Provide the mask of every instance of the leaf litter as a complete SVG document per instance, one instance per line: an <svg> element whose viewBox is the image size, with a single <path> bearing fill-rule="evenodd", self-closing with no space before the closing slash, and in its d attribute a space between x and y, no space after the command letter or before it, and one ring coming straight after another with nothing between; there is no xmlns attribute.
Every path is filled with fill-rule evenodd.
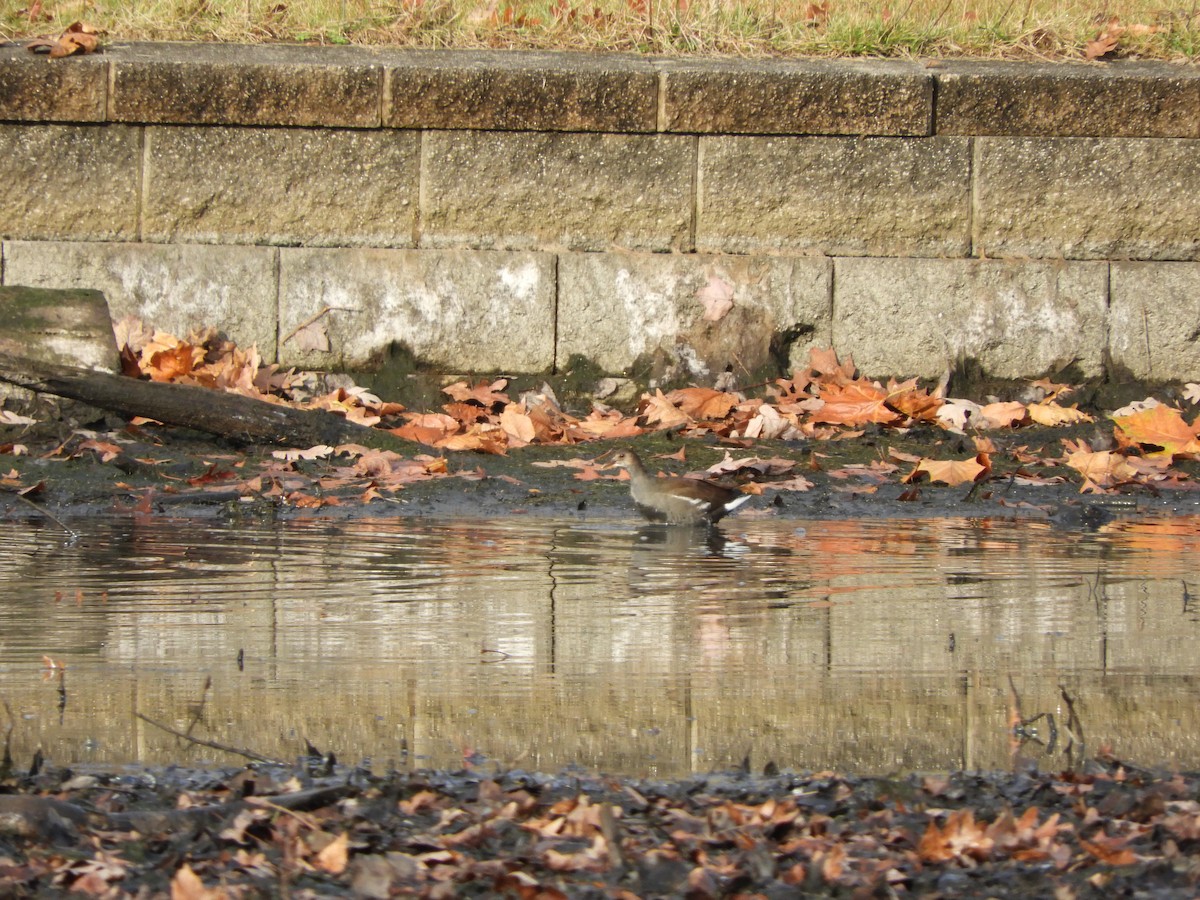
<svg viewBox="0 0 1200 900"><path fill-rule="evenodd" d="M899 501L920 499L925 485L969 486L984 500L999 486L1077 484L1082 494L1195 490L1200 448L1200 422L1193 413L1150 397L1099 420L1070 401L1074 386L1043 379L1028 384L1029 401L988 398L986 402L942 396L940 387L921 386L917 379L880 381L860 376L852 359L830 349L812 350L807 366L743 392L699 386L645 391L628 413L593 399L587 412L566 410L549 384L513 397L507 377L446 384L441 408L415 410L380 398L343 376L297 371L263 361L256 347L241 348L210 327L179 338L129 317L115 325L124 373L131 377L207 387L302 409L322 409L413 443L413 454L368 449L354 444L277 450L268 461L243 457L237 467L176 475L162 454L129 454L124 448L164 442L156 423L135 419L127 429L106 434L79 431L40 457L61 460L94 457L129 471L154 472L154 490L169 496L199 493L313 509L346 504L396 502L396 495L416 483L443 478L486 479L487 467L473 463L459 472L447 461L460 453L502 456L517 450L611 443L661 435L699 446L749 449L766 442L799 458L745 454L685 473L695 477L722 478L752 493L811 491L817 472L837 481L854 480L854 493L867 494L891 483ZM863 440L879 448L876 461L823 471L820 447ZM603 470L602 447L589 459L574 453L553 463L574 467L576 482L624 479ZM1041 426L1040 451L1010 439ZM31 419L5 411L0 426L30 426ZM0 453L29 453L26 442L0 443ZM902 446L914 438L922 441L924 454L906 454ZM1187 385L1181 399L1195 403L1200 386ZM1055 451L1044 429L1065 431ZM712 284L716 315L722 289ZM929 455L929 444L954 451Z"/></svg>
<svg viewBox="0 0 1200 900"><path fill-rule="evenodd" d="M595 898L857 896L1146 896L1193 897L1200 875L1195 849L1200 836L1200 783L1194 775L1140 770L1104 752L1075 771L1046 773L1018 765L1012 774L953 773L871 778L831 773L725 771L668 782L570 772L554 776L468 765L458 772L414 771L382 774L340 765L313 747L294 767L265 762L239 769L96 774L49 768L14 774L10 759L0 774L0 894L15 897L70 894L111 898L164 896L214 899L267 896Z"/></svg>

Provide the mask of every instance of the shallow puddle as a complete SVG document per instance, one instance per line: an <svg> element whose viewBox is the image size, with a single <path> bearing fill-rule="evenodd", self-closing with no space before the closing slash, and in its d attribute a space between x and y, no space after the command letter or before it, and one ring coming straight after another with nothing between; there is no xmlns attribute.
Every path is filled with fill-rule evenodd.
<svg viewBox="0 0 1200 900"><path fill-rule="evenodd" d="M24 767L38 746L54 763L237 763L239 758L180 740L135 716L134 711L197 738L293 761L308 742L344 762L403 767L461 767L465 761L555 771L572 764L623 774L669 776L741 765L878 772L1009 767L1015 752L1056 768L1105 748L1139 763L1199 767L1200 518L1115 523L1094 534L1059 533L1043 523L988 520L781 521L740 516L724 524L723 537L609 521L397 519L248 526L154 518L93 519L72 523L83 534L73 542L48 522L0 522L0 697L12 712L11 755ZM1012 732L1012 716L1034 721Z"/></svg>

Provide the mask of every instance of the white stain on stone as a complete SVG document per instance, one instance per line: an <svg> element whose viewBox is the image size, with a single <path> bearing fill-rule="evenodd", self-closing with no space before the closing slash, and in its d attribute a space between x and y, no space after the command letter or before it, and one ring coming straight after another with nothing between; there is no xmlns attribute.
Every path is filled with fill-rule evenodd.
<svg viewBox="0 0 1200 900"><path fill-rule="evenodd" d="M1006 347L1019 347L1037 369L1068 361L1076 355L1080 323L1077 311L1062 299L1051 275L1050 284L1039 285L1031 292L1019 285L1007 286L991 290L976 299L970 313L964 320L953 350L983 358Z"/></svg>
<svg viewBox="0 0 1200 900"><path fill-rule="evenodd" d="M539 270L535 262L529 261L518 267L506 266L499 269L498 274L500 282L513 296L523 301L527 301L534 297L539 283Z"/></svg>
<svg viewBox="0 0 1200 900"><path fill-rule="evenodd" d="M615 292L623 310L627 330L626 343L629 358L633 359L645 352L661 347L674 353L676 340L681 328L675 303L671 299L675 291L675 277L670 277L664 290L654 290L641 280L634 277L628 269L622 268L617 272L614 284Z"/></svg>

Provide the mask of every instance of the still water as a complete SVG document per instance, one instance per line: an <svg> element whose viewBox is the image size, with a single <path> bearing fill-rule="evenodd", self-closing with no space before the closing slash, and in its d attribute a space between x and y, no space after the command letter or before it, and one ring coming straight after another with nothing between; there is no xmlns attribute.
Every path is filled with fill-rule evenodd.
<svg viewBox="0 0 1200 900"><path fill-rule="evenodd" d="M1018 753L1052 769L1104 748L1138 763L1200 768L1200 518L1118 522L1084 536L1056 531L1043 523L988 520L789 521L744 517L723 522L723 538L620 521L402 519L249 525L134 517L79 521L75 541L48 522L0 522L0 701L15 760L24 766L38 746L55 763L237 764L239 758L181 740L135 716L135 712L196 737L291 761L310 743L344 762L405 768L497 764L552 772L573 765L628 775L673 776L740 765L879 773L918 769L1007 768ZM1012 734L1011 716L1037 720Z"/></svg>

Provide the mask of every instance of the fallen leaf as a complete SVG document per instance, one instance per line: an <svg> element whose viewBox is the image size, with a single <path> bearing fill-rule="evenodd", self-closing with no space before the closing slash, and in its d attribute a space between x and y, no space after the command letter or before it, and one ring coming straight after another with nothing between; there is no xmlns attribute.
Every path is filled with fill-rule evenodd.
<svg viewBox="0 0 1200 900"><path fill-rule="evenodd" d="M1084 58L1088 60L1100 59L1108 56L1117 50L1119 43L1119 33L1115 34L1107 29L1095 38L1085 43L1084 52Z"/></svg>
<svg viewBox="0 0 1200 900"><path fill-rule="evenodd" d="M1064 407L1052 402L1033 403L1027 406L1029 418L1037 424L1048 426L1054 426L1093 422L1095 418L1073 407Z"/></svg>
<svg viewBox="0 0 1200 900"><path fill-rule="evenodd" d="M335 452L333 447L326 445L317 445L306 449L293 449L272 451L272 457L278 459L287 461L320 459L328 457Z"/></svg>
<svg viewBox="0 0 1200 900"><path fill-rule="evenodd" d="M659 429L663 429L692 424L692 419L678 408L662 393L661 389L656 389L655 394L651 396L644 395L639 414L645 419L647 425L654 425Z"/></svg>
<svg viewBox="0 0 1200 900"><path fill-rule="evenodd" d="M1114 415L1113 420L1124 436L1141 446L1157 448L1155 452L1167 455L1189 454L1200 452L1200 442L1197 438L1199 420L1191 425L1185 422L1179 409L1163 404L1156 405L1128 415Z"/></svg>
<svg viewBox="0 0 1200 900"><path fill-rule="evenodd" d="M326 326L323 321L314 321L302 327L291 335L291 340L295 341L297 349L303 351L330 352L331 344Z"/></svg>
<svg viewBox="0 0 1200 900"><path fill-rule="evenodd" d="M987 454L982 452L967 460L950 460L946 461L922 459L911 473L903 479L903 483L913 483L923 472L932 480L952 486L980 480L991 472L991 463Z"/></svg>
<svg viewBox="0 0 1200 900"><path fill-rule="evenodd" d="M171 900L227 900L228 895L222 890L205 888L203 881L185 862L171 880Z"/></svg>
<svg viewBox="0 0 1200 900"><path fill-rule="evenodd" d="M1133 480L1137 473L1122 454L1106 451L1098 452L1078 451L1069 454L1065 461L1067 465L1082 474L1086 481L1103 488L1118 483Z"/></svg>
<svg viewBox="0 0 1200 900"><path fill-rule="evenodd" d="M738 402L739 398L733 394L708 388L692 387L672 391L665 399L686 415L696 420L723 420Z"/></svg>
<svg viewBox="0 0 1200 900"><path fill-rule="evenodd" d="M860 381L844 385L828 385L822 387L820 396L825 405L812 414L811 421L819 423L846 425L860 425L868 423L890 424L899 420L900 415L886 405L888 394L882 387Z"/></svg>
<svg viewBox="0 0 1200 900"><path fill-rule="evenodd" d="M509 397L502 392L507 385L507 379L501 378L490 383L480 382L472 387L463 382L456 382L444 388L442 392L461 402L473 402L490 410L495 405L505 405L510 402Z"/></svg>
<svg viewBox="0 0 1200 900"><path fill-rule="evenodd" d="M962 399L948 399L937 411L937 419L945 429L958 433L964 433L967 427L973 426L980 417L982 412L982 406L971 401Z"/></svg>
<svg viewBox="0 0 1200 900"><path fill-rule="evenodd" d="M318 868L333 875L341 874L346 868L349 855L349 836L344 832L328 844L317 854L315 862Z"/></svg>
<svg viewBox="0 0 1200 900"><path fill-rule="evenodd" d="M977 427L985 429L997 429L1013 427L1020 424L1025 420L1027 413L1025 405L1014 401L998 402L986 404L980 409L978 418L974 423Z"/></svg>
<svg viewBox="0 0 1200 900"><path fill-rule="evenodd" d="M696 292L696 297L704 307L703 320L712 322L716 322L722 319L733 307L734 288L728 282L716 275L712 275L704 287Z"/></svg>
<svg viewBox="0 0 1200 900"><path fill-rule="evenodd" d="M514 446L522 446L533 442L537 436L535 427L523 404L514 404L510 403L502 411L500 417L500 426L509 437Z"/></svg>

